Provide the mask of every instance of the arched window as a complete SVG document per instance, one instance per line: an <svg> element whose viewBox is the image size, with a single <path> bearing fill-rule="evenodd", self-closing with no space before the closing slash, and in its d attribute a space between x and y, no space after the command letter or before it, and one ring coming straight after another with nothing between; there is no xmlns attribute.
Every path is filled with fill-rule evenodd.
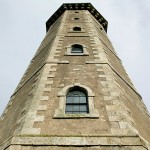
<svg viewBox="0 0 150 150"><path fill-rule="evenodd" d="M66 106L65 113L68 114L85 114L89 113L88 106L87 98L87 94L80 89L76 87L77 88L75 88L68 93L66 97Z"/></svg>
<svg viewBox="0 0 150 150"><path fill-rule="evenodd" d="M73 45L72 45L71 49L71 53L83 53L83 46L81 45L75 44Z"/></svg>
<svg viewBox="0 0 150 150"><path fill-rule="evenodd" d="M97 109L95 109L94 104L94 97L95 95L90 88L85 85L83 85L80 83L76 83L65 86L61 90L58 94L59 99L59 103L57 109L55 109L55 112L53 118L99 118L99 113Z"/></svg>
<svg viewBox="0 0 150 150"><path fill-rule="evenodd" d="M79 27L75 27L74 26L73 31L81 31L81 28Z"/></svg>

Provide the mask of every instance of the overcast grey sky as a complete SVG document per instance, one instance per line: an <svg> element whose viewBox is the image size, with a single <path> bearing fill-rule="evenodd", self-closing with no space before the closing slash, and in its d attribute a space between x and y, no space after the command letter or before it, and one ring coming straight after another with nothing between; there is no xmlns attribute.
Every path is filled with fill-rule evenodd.
<svg viewBox="0 0 150 150"><path fill-rule="evenodd" d="M94 6L108 21L108 33L109 37L112 42L115 49L121 59L126 70L134 84L137 90L141 95L147 107L150 112L150 62L149 64L150 56L150 2L147 0L87 0L89 1L81 0L12 0L0 0L0 69L0 114L1 114L9 100L9 98L15 89L27 67L34 54L39 46L44 37L46 33L45 27L45 23L52 14L59 8L62 3L67 2L91 2Z"/></svg>

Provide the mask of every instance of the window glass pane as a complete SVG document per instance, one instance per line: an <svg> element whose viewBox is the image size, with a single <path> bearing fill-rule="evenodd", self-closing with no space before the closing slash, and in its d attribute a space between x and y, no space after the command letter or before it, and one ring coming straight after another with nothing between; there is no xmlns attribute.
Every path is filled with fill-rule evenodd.
<svg viewBox="0 0 150 150"><path fill-rule="evenodd" d="M68 93L67 97L70 96L72 96L72 92Z"/></svg>
<svg viewBox="0 0 150 150"><path fill-rule="evenodd" d="M80 92L78 91L74 91L71 93L75 96L79 96Z"/></svg>
<svg viewBox="0 0 150 150"><path fill-rule="evenodd" d="M73 114L80 114L80 112L73 112Z"/></svg>
<svg viewBox="0 0 150 150"><path fill-rule="evenodd" d="M76 45L72 45L72 47L71 52L74 53L83 53L83 46L82 45L74 44Z"/></svg>
<svg viewBox="0 0 150 150"><path fill-rule="evenodd" d="M72 114L72 112L68 112L70 111L66 112L66 114Z"/></svg>
<svg viewBox="0 0 150 150"><path fill-rule="evenodd" d="M78 91L71 91L73 92L69 92L67 96L71 96L78 95L81 93Z"/></svg>
<svg viewBox="0 0 150 150"><path fill-rule="evenodd" d="M87 96L82 92L80 92L79 95L82 96Z"/></svg>
<svg viewBox="0 0 150 150"><path fill-rule="evenodd" d="M82 49L78 48L74 48L73 47L72 52L77 53L82 53L84 51Z"/></svg>
<svg viewBox="0 0 150 150"><path fill-rule="evenodd" d="M67 105L66 107L66 111L72 111L72 105Z"/></svg>
<svg viewBox="0 0 150 150"><path fill-rule="evenodd" d="M77 111L75 112L79 111L79 105L74 105L73 107L73 111Z"/></svg>
<svg viewBox="0 0 150 150"><path fill-rule="evenodd" d="M85 105L80 105L80 111L84 111L85 112L86 111L87 113L87 106Z"/></svg>
<svg viewBox="0 0 150 150"><path fill-rule="evenodd" d="M65 110L67 114L77 114L84 113L88 113L88 110L87 97L85 93L79 90L78 92L77 88L75 88L75 90L68 93L66 100L66 110Z"/></svg>
<svg viewBox="0 0 150 150"><path fill-rule="evenodd" d="M86 97L80 97L80 103L86 103Z"/></svg>
<svg viewBox="0 0 150 150"><path fill-rule="evenodd" d="M74 99L73 103L79 103L79 97L74 97Z"/></svg>
<svg viewBox="0 0 150 150"><path fill-rule="evenodd" d="M81 114L87 114L87 110L86 112L78 112Z"/></svg>
<svg viewBox="0 0 150 150"><path fill-rule="evenodd" d="M73 97L67 97L67 102L65 103L73 103Z"/></svg>

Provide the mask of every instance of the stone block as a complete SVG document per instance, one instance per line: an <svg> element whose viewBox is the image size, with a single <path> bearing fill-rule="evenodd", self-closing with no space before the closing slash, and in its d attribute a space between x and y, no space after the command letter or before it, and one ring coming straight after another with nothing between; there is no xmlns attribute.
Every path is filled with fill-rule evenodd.
<svg viewBox="0 0 150 150"><path fill-rule="evenodd" d="M39 107L38 105L38 110L46 110L47 108L47 106L45 105L40 105Z"/></svg>
<svg viewBox="0 0 150 150"><path fill-rule="evenodd" d="M36 116L34 119L34 121L44 121L44 116Z"/></svg>

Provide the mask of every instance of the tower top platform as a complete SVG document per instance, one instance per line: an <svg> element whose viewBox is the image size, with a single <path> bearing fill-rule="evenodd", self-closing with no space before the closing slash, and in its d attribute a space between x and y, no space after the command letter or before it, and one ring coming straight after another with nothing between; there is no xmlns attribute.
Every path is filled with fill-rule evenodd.
<svg viewBox="0 0 150 150"><path fill-rule="evenodd" d="M65 3L63 4L62 4L58 10L50 17L46 23L46 30L48 31L52 24L67 10L88 10L94 17L103 27L106 32L107 32L107 28L108 24L107 20L95 9L91 3Z"/></svg>

